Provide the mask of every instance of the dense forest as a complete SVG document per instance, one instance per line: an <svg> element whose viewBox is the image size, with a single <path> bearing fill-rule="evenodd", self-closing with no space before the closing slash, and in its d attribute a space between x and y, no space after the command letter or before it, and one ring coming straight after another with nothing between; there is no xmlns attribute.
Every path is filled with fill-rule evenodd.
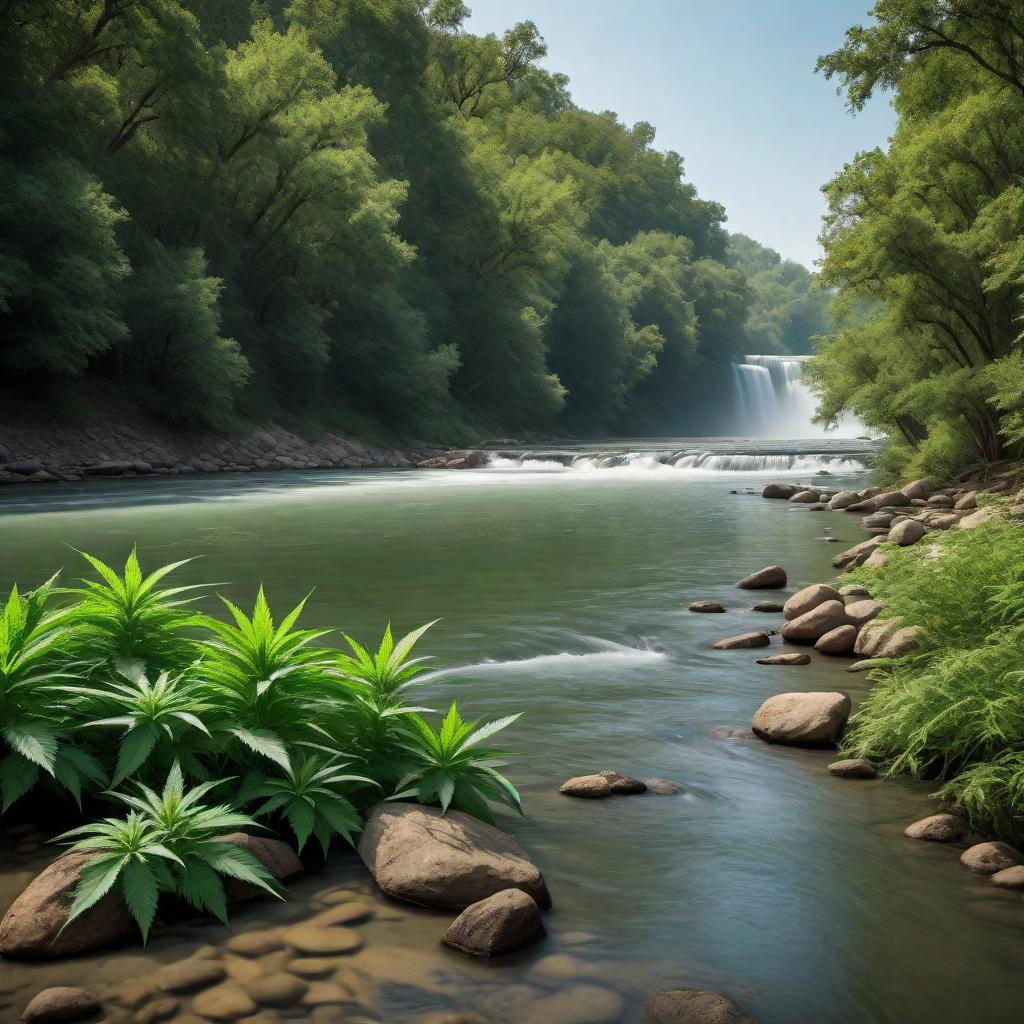
<svg viewBox="0 0 1024 1024"><path fill-rule="evenodd" d="M0 382L11 391L59 396L93 380L180 422L229 429L238 422L271 420L348 428L382 424L396 434L454 438L475 431L639 432L678 429L700 405L708 381L744 351L805 352L824 325L824 296L807 270L723 226L725 211L684 180L681 156L654 148L654 128L574 106L565 77L540 68L546 45L533 23L515 24L500 37L466 32L467 8L457 0L272 0L227 4L212 0L2 0L0 15Z"/></svg>
<svg viewBox="0 0 1024 1024"><path fill-rule="evenodd" d="M888 147L859 154L827 185L828 213L825 221L823 282L837 293L831 311L837 326L834 335L821 346L811 371L823 395L822 415L826 421L846 408L895 439L886 456L890 475L924 472L942 476L968 463L1019 455L1024 437L1024 351L1020 346L1024 268L1024 9L1020 0L880 0L873 9L874 24L850 28L845 45L819 61L819 71L840 81L855 112L879 89L893 90L899 125Z"/></svg>

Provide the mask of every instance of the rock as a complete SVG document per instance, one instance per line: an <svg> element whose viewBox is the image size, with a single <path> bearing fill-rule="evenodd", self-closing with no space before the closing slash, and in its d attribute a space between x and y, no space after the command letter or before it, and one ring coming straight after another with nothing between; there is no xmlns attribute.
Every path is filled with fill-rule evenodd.
<svg viewBox="0 0 1024 1024"><path fill-rule="evenodd" d="M441 809L400 802L378 804L368 819L359 840L358 852L380 888L389 895L419 905L460 910L505 888L519 888L533 897L541 909L551 906L550 895L541 873L511 836L458 810L442 814Z"/></svg>
<svg viewBox="0 0 1024 1024"><path fill-rule="evenodd" d="M770 644L770 637L766 632L753 631L721 639L711 645L713 649L720 650L744 649L767 646Z"/></svg>
<svg viewBox="0 0 1024 1024"><path fill-rule="evenodd" d="M28 1003L21 1016L22 1024L58 1024L82 1020L100 1012L102 1005L98 997L90 991L81 988L60 986L48 988L41 991Z"/></svg>
<svg viewBox="0 0 1024 1024"><path fill-rule="evenodd" d="M833 775L841 778L864 779L875 778L878 774L877 769L872 762L864 758L851 758L838 760L828 765L828 771Z"/></svg>
<svg viewBox="0 0 1024 1024"><path fill-rule="evenodd" d="M44 471L46 467L41 461L34 459L23 459L7 463L4 468L11 473L22 476L29 476L38 472Z"/></svg>
<svg viewBox="0 0 1024 1024"><path fill-rule="evenodd" d="M920 626L909 626L897 630L886 641L876 656L886 658L895 658L902 657L917 650L924 632Z"/></svg>
<svg viewBox="0 0 1024 1024"><path fill-rule="evenodd" d="M755 612L766 613L782 613L784 606L782 603L774 602L761 602L752 606L751 610Z"/></svg>
<svg viewBox="0 0 1024 1024"><path fill-rule="evenodd" d="M282 948L282 941L274 931L253 931L251 932L243 932L233 936L225 943L225 948L234 954L249 957L261 957Z"/></svg>
<svg viewBox="0 0 1024 1024"><path fill-rule="evenodd" d="M769 742L791 745L814 746L834 744L841 734L851 710L851 703L848 696L839 692L781 693L763 703L753 718L752 727L755 734Z"/></svg>
<svg viewBox="0 0 1024 1024"><path fill-rule="evenodd" d="M254 977L251 981L244 983L244 990L249 997L260 1005L281 1008L291 1006L300 1001L309 988L307 984L291 974L282 972L273 972Z"/></svg>
<svg viewBox="0 0 1024 1024"><path fill-rule="evenodd" d="M953 506L955 510L966 511L977 509L977 497L979 492L976 490L971 490L958 499Z"/></svg>
<svg viewBox="0 0 1024 1024"><path fill-rule="evenodd" d="M28 482L38 483L57 482L62 478L47 470L40 470L24 478Z"/></svg>
<svg viewBox="0 0 1024 1024"><path fill-rule="evenodd" d="M928 506L935 508L953 508L955 503L952 497L944 494L931 495L927 500Z"/></svg>
<svg viewBox="0 0 1024 1024"><path fill-rule="evenodd" d="M829 508L833 510L842 510L846 509L850 506L859 502L859 497L856 493L848 491L841 491L831 498L829 502Z"/></svg>
<svg viewBox="0 0 1024 1024"><path fill-rule="evenodd" d="M990 876L991 882L998 887L1017 891L1024 890L1024 865L1016 865L1002 869L996 872Z"/></svg>
<svg viewBox="0 0 1024 1024"><path fill-rule="evenodd" d="M887 540L900 546L909 546L918 542L925 534L925 527L919 522L907 519L892 527L888 535Z"/></svg>
<svg viewBox="0 0 1024 1024"><path fill-rule="evenodd" d="M282 936L285 943L299 954L307 956L333 956L350 954L362 948L363 943L357 932L349 928L317 925L302 923L287 929Z"/></svg>
<svg viewBox="0 0 1024 1024"><path fill-rule="evenodd" d="M719 602L708 600L691 602L688 606L688 610L692 612L703 613L723 613L726 609Z"/></svg>
<svg viewBox="0 0 1024 1024"><path fill-rule="evenodd" d="M575 777L568 780L559 787L559 792L565 795L579 798L590 799L603 798L611 795L611 786L609 780L598 774L587 775Z"/></svg>
<svg viewBox="0 0 1024 1024"><path fill-rule="evenodd" d="M840 553L832 559L832 565L837 568L853 568L862 564L875 550L883 542L881 537L873 537Z"/></svg>
<svg viewBox="0 0 1024 1024"><path fill-rule="evenodd" d="M821 636L815 643L815 649L822 653L835 656L852 654L857 632L856 626L847 624L838 627Z"/></svg>
<svg viewBox="0 0 1024 1024"><path fill-rule="evenodd" d="M133 463L128 461L105 461L93 465L85 466L84 471L85 475L90 476L116 476L133 471Z"/></svg>
<svg viewBox="0 0 1024 1024"><path fill-rule="evenodd" d="M614 770L603 770L597 773L608 781L612 794L619 795L635 795L645 792L647 788L644 782Z"/></svg>
<svg viewBox="0 0 1024 1024"><path fill-rule="evenodd" d="M777 589L787 586L787 575L784 569L778 566L768 566L748 576L738 582L737 586L742 589Z"/></svg>
<svg viewBox="0 0 1024 1024"><path fill-rule="evenodd" d="M841 600L829 599L802 615L786 623L782 629L783 640L800 643L814 642L825 634L847 623L844 605Z"/></svg>
<svg viewBox="0 0 1024 1024"><path fill-rule="evenodd" d="M156 973L156 985L162 991L176 993L192 992L221 982L225 976L225 968L221 964L214 961L193 957L165 966Z"/></svg>
<svg viewBox="0 0 1024 1024"><path fill-rule="evenodd" d="M795 652L789 652L770 656L756 660L756 664L772 666L800 666L809 664L812 660L810 654Z"/></svg>
<svg viewBox="0 0 1024 1024"><path fill-rule="evenodd" d="M926 478L922 478L911 482L905 485L901 489L903 494L910 500L926 498L934 489L934 482Z"/></svg>
<svg viewBox="0 0 1024 1024"><path fill-rule="evenodd" d="M522 1020L538 1024L618 1024L624 1012L623 999L609 989L594 985L580 985L563 989L557 993L539 998L527 1007Z"/></svg>
<svg viewBox="0 0 1024 1024"><path fill-rule="evenodd" d="M850 584L839 588L839 593L847 605L861 599L870 598L871 594L867 587L857 584Z"/></svg>
<svg viewBox="0 0 1024 1024"><path fill-rule="evenodd" d="M826 601L840 599L840 594L835 588L827 584L815 584L804 588L789 598L783 606L783 612L787 620L792 620L801 616L812 610Z"/></svg>
<svg viewBox="0 0 1024 1024"><path fill-rule="evenodd" d="M680 795L686 792L686 787L682 784L674 780L659 777L651 778L645 780L646 790L652 794L660 796Z"/></svg>
<svg viewBox="0 0 1024 1024"><path fill-rule="evenodd" d="M748 1014L737 1004L727 997L715 992L692 990L676 990L654 993L645 1005L645 1019L652 1024L756 1024L755 1019Z"/></svg>
<svg viewBox="0 0 1024 1024"><path fill-rule="evenodd" d="M875 669L889 667L889 663L883 659L873 658L869 658L857 662L847 667L845 671L853 673L858 673L871 671Z"/></svg>
<svg viewBox="0 0 1024 1024"><path fill-rule="evenodd" d="M177 999L170 997L165 997L149 1003L136 1012L134 1020L138 1024L157 1024L174 1016L178 1013L180 1004ZM186 1018L179 1018L180 1022Z"/></svg>
<svg viewBox="0 0 1024 1024"><path fill-rule="evenodd" d="M523 948L540 939L544 933L540 912L534 899L519 889L506 889L467 907L446 930L441 940L445 945L476 956L489 957Z"/></svg>
<svg viewBox="0 0 1024 1024"><path fill-rule="evenodd" d="M867 657L874 657L879 656L882 649L899 628L899 620L882 620L874 619L867 623L860 629L854 647L854 652L859 655Z"/></svg>
<svg viewBox="0 0 1024 1024"><path fill-rule="evenodd" d="M981 525L990 520L999 517L1001 513L997 506L986 506L960 519L957 524L959 529L971 529Z"/></svg>
<svg viewBox="0 0 1024 1024"><path fill-rule="evenodd" d="M991 875L1012 867L1024 865L1024 855L1005 842L992 841L973 845L963 852L960 858L962 864L978 874Z"/></svg>
<svg viewBox="0 0 1024 1024"><path fill-rule="evenodd" d="M276 880L284 882L302 875L305 869L296 852L286 843L281 840L239 832L217 837L222 841L227 842L247 852L257 859ZM257 898L265 898L268 894L264 890L254 884L227 877L224 881L225 892L230 902L237 902Z"/></svg>
<svg viewBox="0 0 1024 1024"><path fill-rule="evenodd" d="M925 817L915 822L905 828L904 835L909 838L918 840L934 842L949 842L958 840L968 832L968 825L963 819L956 815L945 813L941 813Z"/></svg>
<svg viewBox="0 0 1024 1024"><path fill-rule="evenodd" d="M869 556L863 564L868 568L881 569L887 565L888 561L888 555L884 552L880 550L875 550Z"/></svg>
<svg viewBox="0 0 1024 1024"><path fill-rule="evenodd" d="M770 483L763 488L762 497L766 498L781 499L787 499L801 489L792 484L774 483Z"/></svg>
<svg viewBox="0 0 1024 1024"><path fill-rule="evenodd" d="M197 1015L213 1020L229 1020L247 1016L256 1012L258 1007L240 986L231 981L199 993L192 1001L192 1009Z"/></svg>
<svg viewBox="0 0 1024 1024"><path fill-rule="evenodd" d="M849 623L859 630L865 625L876 618L885 607L880 602L869 599L854 601L845 605L846 616Z"/></svg>
<svg viewBox="0 0 1024 1024"><path fill-rule="evenodd" d="M375 913L374 908L363 903L352 901L340 903L316 915L308 922L323 926L331 926L361 924L371 919Z"/></svg>
<svg viewBox="0 0 1024 1024"><path fill-rule="evenodd" d="M810 504L817 503L820 499L819 492L814 490L801 490L789 497L789 502L801 504Z"/></svg>
<svg viewBox="0 0 1024 1024"><path fill-rule="evenodd" d="M110 893L63 930L73 890L78 883L81 868L92 859L90 854L68 854L59 858L42 871L15 900L0 923L0 954L7 957L59 958L97 949L124 940L138 931L119 893Z"/></svg>

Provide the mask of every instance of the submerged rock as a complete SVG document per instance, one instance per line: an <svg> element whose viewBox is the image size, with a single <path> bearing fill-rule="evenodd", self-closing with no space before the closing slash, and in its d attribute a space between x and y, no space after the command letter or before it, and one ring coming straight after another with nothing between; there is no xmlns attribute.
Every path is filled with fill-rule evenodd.
<svg viewBox="0 0 1024 1024"><path fill-rule="evenodd" d="M752 631L721 639L711 645L713 649L720 650L744 649L768 646L770 642L770 637L768 633L761 631Z"/></svg>
<svg viewBox="0 0 1024 1024"><path fill-rule="evenodd" d="M875 778L879 772L872 762L864 758L851 758L838 760L828 765L828 770L832 775L842 778L865 779Z"/></svg>
<svg viewBox="0 0 1024 1024"><path fill-rule="evenodd" d="M723 605L718 602L709 600L694 601L688 605L688 610L692 612L703 613L722 613L726 610Z"/></svg>
<svg viewBox="0 0 1024 1024"><path fill-rule="evenodd" d="M801 666L809 664L812 660L809 654L798 652L790 652L769 656L755 660L757 664L771 666Z"/></svg>
<svg viewBox="0 0 1024 1024"><path fill-rule="evenodd" d="M671 779L656 777L645 780L646 790L655 795L663 796L674 795L679 795L686 792L686 788L683 784Z"/></svg>
<svg viewBox="0 0 1024 1024"><path fill-rule="evenodd" d="M597 774L607 780L612 794L619 795L633 795L645 792L647 788L643 781L614 770L602 770Z"/></svg>
<svg viewBox="0 0 1024 1024"><path fill-rule="evenodd" d="M829 584L815 584L802 589L789 598L783 606L783 612L787 620L793 620L809 612L827 601L841 599L839 592Z"/></svg>
<svg viewBox="0 0 1024 1024"><path fill-rule="evenodd" d="M978 874L992 875L1003 870L1024 864L1024 856L1017 850L1005 842L991 841L973 845L963 852L960 859L962 864Z"/></svg>
<svg viewBox="0 0 1024 1024"><path fill-rule="evenodd" d="M98 1013L102 1007L100 999L93 993L85 989L60 986L45 989L38 993L26 1006L21 1016L22 1024L60 1024L82 1020Z"/></svg>
<svg viewBox="0 0 1024 1024"><path fill-rule="evenodd" d="M542 875L515 840L500 830L462 812L450 810L446 815L438 808L399 802L379 804L367 819L357 850L378 886L388 895L418 905L460 910L503 889L518 888L529 894L542 909L551 906L551 898Z"/></svg>
<svg viewBox="0 0 1024 1024"><path fill-rule="evenodd" d="M968 832L968 824L959 816L947 813L941 813L928 816L913 823L905 828L904 835L909 838L919 840L933 842L949 842L958 840Z"/></svg>
<svg viewBox="0 0 1024 1024"><path fill-rule="evenodd" d="M851 710L851 703L848 696L839 692L781 693L764 702L753 718L752 727L755 734L769 742L791 745L810 746L821 746L835 743L841 734Z"/></svg>
<svg viewBox="0 0 1024 1024"><path fill-rule="evenodd" d="M645 1007L645 1020L653 1024L756 1024L755 1019L728 997L716 992L693 990L677 990L654 993L649 999Z"/></svg>
<svg viewBox="0 0 1024 1024"><path fill-rule="evenodd" d="M782 567L772 565L761 569L740 580L736 585L742 589L777 589L787 586L787 573Z"/></svg>
<svg viewBox="0 0 1024 1024"><path fill-rule="evenodd" d="M559 787L559 792L565 795L579 798L590 799L603 798L608 796L612 793L610 781L602 775L592 774L583 776L574 777L568 780Z"/></svg>
<svg viewBox="0 0 1024 1024"><path fill-rule="evenodd" d="M1024 890L1024 865L1016 865L1002 869L996 872L990 876L991 882L998 887L1017 891Z"/></svg>
<svg viewBox="0 0 1024 1024"><path fill-rule="evenodd" d="M761 602L754 605L751 610L755 612L768 613L781 613L784 608L784 604L777 602Z"/></svg>
<svg viewBox="0 0 1024 1024"><path fill-rule="evenodd" d="M467 907L446 930L441 940L445 945L476 956L489 957L523 948L540 939L545 933L537 903L529 895L518 889L505 889Z"/></svg>
<svg viewBox="0 0 1024 1024"><path fill-rule="evenodd" d="M251 1015L257 1011L257 1005L237 983L226 982L215 987L202 992L193 999L192 1008L199 1016L214 1020L230 1020Z"/></svg>

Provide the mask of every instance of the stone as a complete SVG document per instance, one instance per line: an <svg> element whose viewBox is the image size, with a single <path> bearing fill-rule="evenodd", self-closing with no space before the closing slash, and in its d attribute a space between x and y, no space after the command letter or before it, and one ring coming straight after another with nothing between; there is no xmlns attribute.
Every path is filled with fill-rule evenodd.
<svg viewBox="0 0 1024 1024"><path fill-rule="evenodd" d="M156 973L157 987L162 991L176 993L192 992L221 982L225 976L225 968L218 962L193 957L165 966Z"/></svg>
<svg viewBox="0 0 1024 1024"><path fill-rule="evenodd" d="M806 613L786 623L782 629L782 638L787 641L801 643L812 643L827 633L847 623L844 603L840 600L827 600Z"/></svg>
<svg viewBox="0 0 1024 1024"><path fill-rule="evenodd" d="M511 836L463 812L449 810L445 815L440 809L400 802L380 803L370 815L361 834L357 850L378 886L389 896L419 905L460 910L505 888L519 888L528 893L542 909L551 906L551 898L541 873Z"/></svg>
<svg viewBox="0 0 1024 1024"><path fill-rule="evenodd" d="M910 500L921 499L925 498L933 492L934 488L934 482L926 478L922 478L911 482L905 485L901 489L903 494Z"/></svg>
<svg viewBox="0 0 1024 1024"><path fill-rule="evenodd" d="M176 1015L180 1007L180 1003L178 999L171 997L163 997L147 1004L136 1012L134 1020L138 1024L157 1024Z"/></svg>
<svg viewBox="0 0 1024 1024"><path fill-rule="evenodd" d="M613 770L603 770L597 773L608 781L612 794L619 795L634 795L644 793L647 788L645 783L640 780Z"/></svg>
<svg viewBox="0 0 1024 1024"><path fill-rule="evenodd" d="M333 906L317 915L309 922L324 926L352 925L364 923L372 918L375 913L374 908L364 903L349 901Z"/></svg>
<svg viewBox="0 0 1024 1024"><path fill-rule="evenodd" d="M92 859L91 855L72 853L60 857L41 872L15 900L0 923L0 954L6 957L56 958L75 955L119 942L136 933L137 929L119 893L109 893L66 928L67 911L82 868Z"/></svg>
<svg viewBox="0 0 1024 1024"><path fill-rule="evenodd" d="M653 1024L756 1024L755 1019L729 998L716 992L693 990L673 990L654 993L645 1004L645 1020Z"/></svg>
<svg viewBox="0 0 1024 1024"><path fill-rule="evenodd" d="M787 574L783 568L773 565L761 569L751 574L738 582L737 586L742 589L777 589L787 586Z"/></svg>
<svg viewBox="0 0 1024 1024"><path fill-rule="evenodd" d="M864 563L867 559L883 541L881 537L873 537L840 553L832 559L832 565L837 568L853 568Z"/></svg>
<svg viewBox="0 0 1024 1024"><path fill-rule="evenodd" d="M928 506L935 508L953 508L955 503L951 496L943 494L937 494L930 496L927 500Z"/></svg>
<svg viewBox="0 0 1024 1024"><path fill-rule="evenodd" d="M962 864L978 874L991 875L1012 867L1024 865L1024 855L1005 842L991 841L973 845L963 852L960 858Z"/></svg>
<svg viewBox="0 0 1024 1024"><path fill-rule="evenodd" d="M691 602L688 606L688 610L692 612L703 613L723 613L726 609L719 602L708 600Z"/></svg>
<svg viewBox="0 0 1024 1024"><path fill-rule="evenodd" d="M25 1008L20 1018L23 1024L59 1024L81 1020L99 1013L102 1007L101 1001L95 994L82 988L60 986L44 989L34 996Z"/></svg>
<svg viewBox="0 0 1024 1024"><path fill-rule="evenodd" d="M854 647L854 652L858 655L872 658L878 656L888 641L900 627L897 619L883 620L874 619L860 628Z"/></svg>
<svg viewBox="0 0 1024 1024"><path fill-rule="evenodd" d="M851 505L858 503L859 497L856 493L848 491L841 491L832 497L829 502L829 508L832 510L842 510L846 509Z"/></svg>
<svg viewBox="0 0 1024 1024"><path fill-rule="evenodd" d="M847 624L838 627L821 636L815 643L815 649L822 653L835 656L852 654L857 632L856 626Z"/></svg>
<svg viewBox="0 0 1024 1024"><path fill-rule="evenodd" d="M594 985L579 985L563 989L557 993L539 998L527 1007L527 1011L521 1020L545 1024L618 1024L624 1012L623 999L609 989Z"/></svg>
<svg viewBox="0 0 1024 1024"><path fill-rule="evenodd" d="M598 774L572 777L559 787L559 792L564 795L586 799L594 799L608 797L611 793L611 786L609 780Z"/></svg>
<svg viewBox="0 0 1024 1024"><path fill-rule="evenodd" d="M788 745L817 746L834 744L840 736L850 714L851 704L849 697L839 692L812 692L808 693L783 693L770 698L763 703L753 718L752 727L755 734L766 741Z"/></svg>
<svg viewBox="0 0 1024 1024"><path fill-rule="evenodd" d="M877 617L884 608L880 602L870 599L862 599L845 604L845 612L848 622L858 630Z"/></svg>
<svg viewBox="0 0 1024 1024"><path fill-rule="evenodd" d="M199 993L192 1001L192 1008L195 1013L210 1020L230 1020L251 1015L257 1011L257 1005L240 986L231 981Z"/></svg>
<svg viewBox="0 0 1024 1024"><path fill-rule="evenodd" d="M302 875L305 869L296 852L285 841L238 832L217 837L222 841L227 842L247 852L258 860L277 881L284 882ZM251 883L227 877L224 881L225 892L230 902L235 902L268 897L266 891Z"/></svg>
<svg viewBox="0 0 1024 1024"><path fill-rule="evenodd" d="M444 944L474 956L489 957L524 948L545 935L539 909L534 899L519 889L506 889L467 907L446 930L441 940Z"/></svg>
<svg viewBox="0 0 1024 1024"><path fill-rule="evenodd" d="M820 500L819 492L815 490L801 490L792 495L788 499L789 502L800 504L813 504Z"/></svg>
<svg viewBox="0 0 1024 1024"><path fill-rule="evenodd" d="M848 605L862 599L870 598L871 594L867 587L857 584L850 584L839 588L839 593L843 599Z"/></svg>
<svg viewBox="0 0 1024 1024"><path fill-rule="evenodd" d="M261 957L282 948L283 943L276 933L269 931L255 931L251 932L245 932L232 936L225 944L226 949L235 954L248 957Z"/></svg>
<svg viewBox="0 0 1024 1024"><path fill-rule="evenodd" d="M751 607L751 611L763 613L782 613L785 604L778 602L760 602Z"/></svg>
<svg viewBox="0 0 1024 1024"><path fill-rule="evenodd" d="M133 463L128 461L105 461L99 463L87 466L83 469L86 475L105 476L116 476L133 471Z"/></svg>
<svg viewBox="0 0 1024 1024"><path fill-rule="evenodd" d="M802 589L790 597L783 606L783 612L786 620L793 620L811 611L818 606L829 600L841 600L841 596L835 588L827 584L815 584Z"/></svg>
<svg viewBox="0 0 1024 1024"><path fill-rule="evenodd" d="M22 476L29 476L38 472L44 471L46 468L41 461L34 459L22 459L7 463L4 467L8 472Z"/></svg>
<svg viewBox="0 0 1024 1024"><path fill-rule="evenodd" d="M959 816L947 813L941 813L928 816L913 823L905 828L904 835L909 838L917 840L933 842L950 842L958 840L968 832L968 824Z"/></svg>
<svg viewBox="0 0 1024 1024"><path fill-rule="evenodd" d="M1002 515L998 506L986 506L961 518L956 525L961 529L972 529Z"/></svg>
<svg viewBox="0 0 1024 1024"><path fill-rule="evenodd" d="M801 666L809 664L812 660L809 654L797 652L790 652L769 656L755 660L757 664L771 666Z"/></svg>
<svg viewBox="0 0 1024 1024"><path fill-rule="evenodd" d="M883 659L873 658L867 658L851 665L846 668L846 672L856 673L860 673L888 667L890 664Z"/></svg>
<svg viewBox="0 0 1024 1024"><path fill-rule="evenodd" d="M769 634L759 631L752 631L725 638L715 642L711 645L713 649L720 650L745 649L768 646L770 642Z"/></svg>
<svg viewBox="0 0 1024 1024"><path fill-rule="evenodd" d="M310 984L308 989L302 1000L303 1005L307 1007L327 1006L350 1003L351 999L349 992L333 981L315 981ZM329 1019L333 1021L335 1019L333 1015Z"/></svg>
<svg viewBox="0 0 1024 1024"><path fill-rule="evenodd" d="M918 626L909 626L897 630L886 641L876 656L886 658L896 658L905 656L916 651L920 644L923 634L922 628Z"/></svg>
<svg viewBox="0 0 1024 1024"><path fill-rule="evenodd" d="M337 926L322 926L305 923L296 925L286 930L282 935L284 942L297 953L308 956L334 956L353 953L362 948L363 941L353 929Z"/></svg>
<svg viewBox="0 0 1024 1024"><path fill-rule="evenodd" d="M979 492L976 490L971 490L960 497L954 504L954 509L961 511L970 511L977 508L977 497Z"/></svg>
<svg viewBox="0 0 1024 1024"><path fill-rule="evenodd" d="M887 564L889 559L887 554L881 550L874 550L868 557L863 564L868 568L877 569L883 569Z"/></svg>
<svg viewBox="0 0 1024 1024"><path fill-rule="evenodd" d="M900 546L909 546L916 543L925 536L925 527L918 521L907 519L892 527L888 534L887 540Z"/></svg>
<svg viewBox="0 0 1024 1024"><path fill-rule="evenodd" d="M645 779L645 783L647 792L659 796L672 796L682 794L686 792L686 788L682 783L669 779L657 777Z"/></svg>
<svg viewBox="0 0 1024 1024"><path fill-rule="evenodd" d="M309 986L294 975L282 972L273 972L261 975L244 984L245 993L259 1005L280 1008L291 1006L300 1001L307 991Z"/></svg>
<svg viewBox="0 0 1024 1024"><path fill-rule="evenodd" d="M766 498L781 499L787 499L802 489L793 484L777 483L770 483L763 488L762 497Z"/></svg>
<svg viewBox="0 0 1024 1024"><path fill-rule="evenodd" d="M878 774L877 769L872 762L864 758L850 758L835 761L828 765L828 771L833 775L841 778L864 779L875 778Z"/></svg>
<svg viewBox="0 0 1024 1024"><path fill-rule="evenodd" d="M1024 865L1016 865L1002 869L996 872L990 876L991 882L998 887L1017 891L1024 890Z"/></svg>

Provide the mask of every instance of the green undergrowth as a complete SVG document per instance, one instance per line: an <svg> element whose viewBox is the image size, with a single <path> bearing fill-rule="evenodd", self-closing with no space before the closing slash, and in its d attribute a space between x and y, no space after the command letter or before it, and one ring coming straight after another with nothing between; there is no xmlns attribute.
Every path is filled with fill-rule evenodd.
<svg viewBox="0 0 1024 1024"><path fill-rule="evenodd" d="M183 561L144 573L133 550L121 572L84 553L90 573L74 586L61 587L56 576L30 592L14 588L0 608L0 819L35 790L67 799L69 817L87 821L60 838L74 849L94 856L77 889L71 916L79 915L114 888L121 891L145 938L164 894L222 918L226 917L225 878L281 893L256 859L217 838L233 831L279 833L301 851L314 840L326 855L333 842L354 843L369 809L383 799L402 799L461 810L493 822L492 803L521 812L520 794L502 772L506 756L485 744L519 715L482 725L466 720L455 702L441 715L419 697L429 659L414 653L429 624L396 639L388 626L376 648L338 632L343 648L329 645L333 632L300 627L306 601L276 618L261 587L249 612L222 597L223 617L199 613L193 604L209 587L170 583Z"/></svg>
<svg viewBox="0 0 1024 1024"><path fill-rule="evenodd" d="M972 529L937 532L911 548L884 547L890 561L881 569L859 568L848 579L865 585L886 607L885 615L899 618L903 624L923 626L925 641L921 652L897 660L873 675L877 683L859 707L843 746L848 753L885 762L887 772L938 781L937 797L961 809L975 829L1019 840L1024 838L1024 525L1000 517Z"/></svg>

